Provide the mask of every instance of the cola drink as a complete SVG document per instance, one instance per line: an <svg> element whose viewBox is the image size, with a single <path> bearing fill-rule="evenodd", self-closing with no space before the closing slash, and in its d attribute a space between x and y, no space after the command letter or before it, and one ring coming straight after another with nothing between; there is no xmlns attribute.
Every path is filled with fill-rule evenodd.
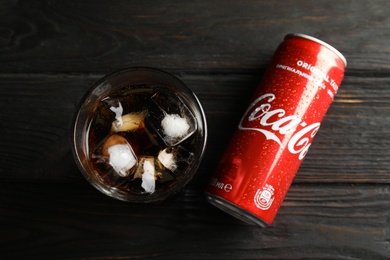
<svg viewBox="0 0 390 260"><path fill-rule="evenodd" d="M207 134L205 117L201 106L194 93L189 89L177 78L165 72L156 69L146 68L134 68L109 75L95 84L83 99L75 121L74 132L74 152L79 168L90 183L103 193L118 199L134 202L153 202L160 201L177 192L189 182L198 167L204 152Z"/></svg>
<svg viewBox="0 0 390 260"><path fill-rule="evenodd" d="M268 68L238 126L221 160L206 189L207 199L215 206L246 222L264 227L272 223L292 182L333 99L343 78L346 60L342 54L326 43L313 37L301 34L288 34L276 50Z"/></svg>

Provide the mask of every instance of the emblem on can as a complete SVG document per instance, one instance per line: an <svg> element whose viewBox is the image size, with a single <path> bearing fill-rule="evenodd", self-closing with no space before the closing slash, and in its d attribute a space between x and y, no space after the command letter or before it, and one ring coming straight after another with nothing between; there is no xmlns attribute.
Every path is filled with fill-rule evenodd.
<svg viewBox="0 0 390 260"><path fill-rule="evenodd" d="M273 198L274 193L274 189L272 185L266 184L262 189L258 189L254 197L254 202L257 207L262 210L268 210L271 206L274 200L274 196Z"/></svg>

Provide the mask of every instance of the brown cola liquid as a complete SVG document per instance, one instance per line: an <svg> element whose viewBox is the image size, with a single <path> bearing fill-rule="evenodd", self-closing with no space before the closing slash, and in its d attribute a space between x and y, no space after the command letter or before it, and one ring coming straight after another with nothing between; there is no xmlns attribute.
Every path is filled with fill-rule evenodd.
<svg viewBox="0 0 390 260"><path fill-rule="evenodd" d="M123 136L131 146L139 161L142 157L153 157L160 174L156 180L155 185L156 185L155 192L170 188L170 186L181 179L189 169L189 165L193 159L193 153L197 137L197 132L185 140L175 147L167 147L152 128L142 127L134 131L130 131L113 133L111 129L112 123L116 120L114 112L109 107L116 106L120 103L123 108L123 115L135 112L145 112L149 115L152 114L150 103L151 98L155 95L159 95L173 99L177 97L162 86L150 85L138 85L124 88L104 99L99 103L94 112L95 117L93 119L89 131L89 159L96 179L115 189L138 195L148 195L141 186L142 180L134 177L135 171L126 177L119 176L107 161L102 154L102 147L105 141L110 135L115 134ZM157 157L160 151L166 149L177 149L174 151L180 151L176 156L181 159L177 162L177 168L173 171L166 168L158 161Z"/></svg>

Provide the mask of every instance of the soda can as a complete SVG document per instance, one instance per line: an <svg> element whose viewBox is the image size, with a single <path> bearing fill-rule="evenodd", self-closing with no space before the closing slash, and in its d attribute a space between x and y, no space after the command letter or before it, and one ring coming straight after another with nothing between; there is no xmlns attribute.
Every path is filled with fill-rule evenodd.
<svg viewBox="0 0 390 260"><path fill-rule="evenodd" d="M206 196L209 202L224 211L248 223L265 227L271 225L300 166L340 85L344 75L344 70L347 63L345 57L338 51L327 43L313 37L301 34L288 34L276 50L264 76L256 90L250 103L239 123L221 160L206 189Z"/></svg>

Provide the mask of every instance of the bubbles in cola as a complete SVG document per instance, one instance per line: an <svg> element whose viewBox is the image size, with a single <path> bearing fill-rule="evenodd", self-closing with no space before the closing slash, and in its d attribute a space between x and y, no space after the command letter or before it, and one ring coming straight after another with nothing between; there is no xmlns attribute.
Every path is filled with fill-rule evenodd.
<svg viewBox="0 0 390 260"><path fill-rule="evenodd" d="M174 183L180 180L182 175L188 170L194 159L194 148L197 142L195 133L197 129L197 125L194 115L177 94L168 91L160 86L142 84L125 88L111 94L100 102L95 110L96 114L90 126L89 141L90 158L97 178L114 188L134 194L151 194L159 190L167 189Z"/></svg>

